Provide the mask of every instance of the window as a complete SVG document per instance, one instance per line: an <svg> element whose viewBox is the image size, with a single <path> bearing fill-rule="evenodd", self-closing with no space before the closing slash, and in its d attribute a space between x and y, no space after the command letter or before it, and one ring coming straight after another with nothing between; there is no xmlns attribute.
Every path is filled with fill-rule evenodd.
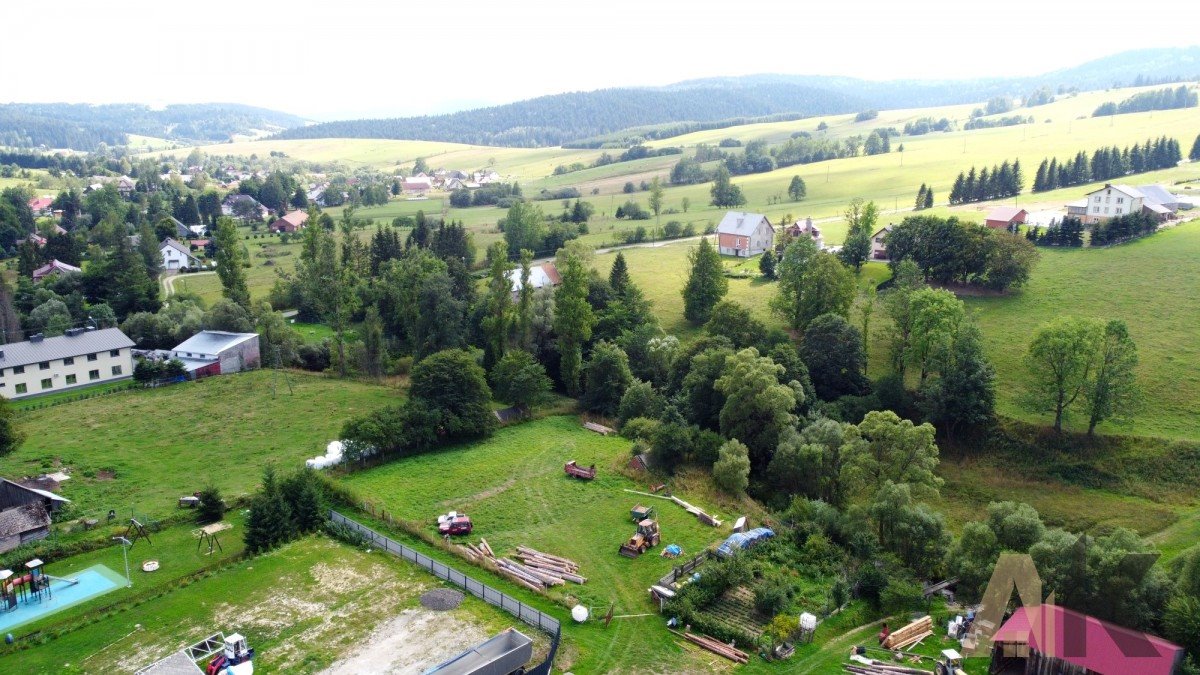
<svg viewBox="0 0 1200 675"><path fill-rule="evenodd" d="M89 380L98 380L100 376L99 370L90 370L89 373Z"/></svg>
<svg viewBox="0 0 1200 675"><path fill-rule="evenodd" d="M72 357L67 357L63 359L64 366L65 365L73 365L74 363L74 358Z"/></svg>
<svg viewBox="0 0 1200 675"><path fill-rule="evenodd" d="M1109 213L1109 207L1106 206L1104 209L1104 213L1106 214Z"/></svg>
<svg viewBox="0 0 1200 675"><path fill-rule="evenodd" d="M1097 207L1093 207L1093 213L1099 213L1100 209L1100 207L1096 206Z"/></svg>
<svg viewBox="0 0 1200 675"><path fill-rule="evenodd" d="M1120 207L1118 207L1114 209L1116 214L1121 214L1123 211L1124 210Z"/></svg>
<svg viewBox="0 0 1200 675"><path fill-rule="evenodd" d="M77 383L77 376L74 374L68 374L65 379L65 384L72 385Z"/></svg>
<svg viewBox="0 0 1200 675"><path fill-rule="evenodd" d="M120 366L113 366L112 369L112 375L114 376L118 376L122 374L122 367Z"/></svg>
<svg viewBox="0 0 1200 675"><path fill-rule="evenodd" d="M27 393L27 385L24 383L20 383L15 385L15 394L22 394Z"/></svg>
<svg viewBox="0 0 1200 675"><path fill-rule="evenodd" d="M1120 204L1122 204L1124 200L1123 197L1118 197L1117 199L1117 203Z"/></svg>
<svg viewBox="0 0 1200 675"><path fill-rule="evenodd" d="M43 390L52 388L52 381L49 377L41 380L41 387Z"/></svg>
<svg viewBox="0 0 1200 675"><path fill-rule="evenodd" d="M119 357L120 353L120 350L110 350L109 355L110 353L110 357Z"/></svg>
<svg viewBox="0 0 1200 675"><path fill-rule="evenodd" d="M24 366L15 366L13 369L13 374L23 374L24 372Z"/></svg>
<svg viewBox="0 0 1200 675"><path fill-rule="evenodd" d="M50 368L50 364L47 360L46 362L41 362L37 365L39 365L39 370L47 370Z"/></svg>
<svg viewBox="0 0 1200 675"><path fill-rule="evenodd" d="M1101 200L1100 196L1096 196L1094 201L1098 204Z"/></svg>
<svg viewBox="0 0 1200 675"><path fill-rule="evenodd" d="M96 361L98 356L96 353L92 353L87 355L87 361L91 362L92 361Z"/></svg>

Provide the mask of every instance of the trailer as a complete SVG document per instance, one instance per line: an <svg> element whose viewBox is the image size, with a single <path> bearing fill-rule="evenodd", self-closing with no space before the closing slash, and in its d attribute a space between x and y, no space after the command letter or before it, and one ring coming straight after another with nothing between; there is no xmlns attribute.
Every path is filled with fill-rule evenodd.
<svg viewBox="0 0 1200 675"><path fill-rule="evenodd" d="M532 658L533 654L532 640L514 628L510 628L451 659L424 671L424 675L509 675L513 673L523 673L526 665Z"/></svg>
<svg viewBox="0 0 1200 675"><path fill-rule="evenodd" d="M587 468L578 465L576 461L572 460L564 465L564 471L568 476L585 480L591 480L595 478L598 473L594 464Z"/></svg>

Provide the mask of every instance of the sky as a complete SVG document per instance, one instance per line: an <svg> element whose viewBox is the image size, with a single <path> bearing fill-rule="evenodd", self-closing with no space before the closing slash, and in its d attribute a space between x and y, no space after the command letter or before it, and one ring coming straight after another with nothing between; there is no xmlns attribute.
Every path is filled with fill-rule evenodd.
<svg viewBox="0 0 1200 675"><path fill-rule="evenodd" d="M1119 39L1070 40L1087 26L1081 3L1067 0L1005 0L1002 11L973 10L974 3L944 0L909 3L858 1L569 0L335 1L202 0L190 2L132 0L116 4L59 0L49 12L45 3L21 2L5 6L3 50L0 54L0 102L170 103L235 102L282 110L316 120L433 114L550 94L610 87L666 84L691 78L758 73L842 75L874 79L936 79L1030 75L1071 66L1120 50L1194 44L1197 39L1185 31L1123 30ZM1187 0L1144 0L1138 3L1140 16L1191 15Z"/></svg>

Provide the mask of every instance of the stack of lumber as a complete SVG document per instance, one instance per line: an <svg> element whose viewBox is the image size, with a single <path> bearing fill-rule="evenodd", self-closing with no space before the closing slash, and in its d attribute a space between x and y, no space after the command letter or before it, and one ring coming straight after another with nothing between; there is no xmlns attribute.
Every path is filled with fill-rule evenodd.
<svg viewBox="0 0 1200 675"><path fill-rule="evenodd" d="M721 525L721 520L705 512L701 509L677 497L671 496L670 499L682 507L688 512L696 516L701 522L714 527Z"/></svg>
<svg viewBox="0 0 1200 675"><path fill-rule="evenodd" d="M933 634L932 618L927 615L891 633L884 641L881 646L890 650L902 650L919 642Z"/></svg>
<svg viewBox="0 0 1200 675"><path fill-rule="evenodd" d="M847 672L859 675L934 675L933 671L889 664L881 661L868 659L862 659L852 663L844 664L843 669Z"/></svg>
<svg viewBox="0 0 1200 675"><path fill-rule="evenodd" d="M495 560L495 555L485 539L481 539L480 544L475 545L468 542L464 545L460 545L459 548L467 557L476 562L480 562L486 559Z"/></svg>
<svg viewBox="0 0 1200 675"><path fill-rule="evenodd" d="M749 659L746 653L716 639L703 634L683 633L679 633L675 631L670 631L681 636L704 649L740 664L747 664Z"/></svg>
<svg viewBox="0 0 1200 675"><path fill-rule="evenodd" d="M494 562L498 571L516 582L533 590L540 591L554 586L566 584L565 580L555 574L541 571L507 558L498 558Z"/></svg>
<svg viewBox="0 0 1200 675"><path fill-rule="evenodd" d="M614 429L608 427L594 422L584 422L582 426L586 429L605 436L616 433Z"/></svg>
<svg viewBox="0 0 1200 675"><path fill-rule="evenodd" d="M518 546L516 557L523 565L534 570L554 575L562 579L578 584L586 583L586 578L579 574L579 565L572 560L550 554L544 553L528 547Z"/></svg>

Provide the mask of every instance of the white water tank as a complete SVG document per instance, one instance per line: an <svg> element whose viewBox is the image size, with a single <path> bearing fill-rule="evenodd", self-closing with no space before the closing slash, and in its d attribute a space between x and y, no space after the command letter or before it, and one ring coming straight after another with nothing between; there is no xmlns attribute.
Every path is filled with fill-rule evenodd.
<svg viewBox="0 0 1200 675"><path fill-rule="evenodd" d="M571 614L573 619L579 623L585 622L588 618L589 612L587 608L581 604L580 604L571 609Z"/></svg>
<svg viewBox="0 0 1200 675"><path fill-rule="evenodd" d="M814 631L817 625L817 617L810 613L805 612L800 615L799 622L800 628L805 631Z"/></svg>

